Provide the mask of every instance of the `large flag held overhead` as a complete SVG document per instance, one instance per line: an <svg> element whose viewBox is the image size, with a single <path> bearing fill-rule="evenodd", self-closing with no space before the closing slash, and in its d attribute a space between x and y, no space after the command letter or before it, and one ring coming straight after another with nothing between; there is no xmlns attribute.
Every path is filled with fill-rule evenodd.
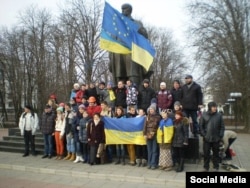
<svg viewBox="0 0 250 188"><path fill-rule="evenodd" d="M105 140L107 145L112 144L129 144L146 145L146 143L145 139L143 135L143 129L145 121L145 117L131 118L118 118L120 119L105 117L103 119L104 123L105 137Z"/></svg>
<svg viewBox="0 0 250 188"><path fill-rule="evenodd" d="M105 3L103 18L102 27L100 42L100 46L101 48L110 52L124 54L130 54L131 52L131 57L133 61L141 65L148 71L153 61L155 54L155 50L150 43L145 37L138 33L139 26L138 24L122 14L111 6L106 2Z"/></svg>

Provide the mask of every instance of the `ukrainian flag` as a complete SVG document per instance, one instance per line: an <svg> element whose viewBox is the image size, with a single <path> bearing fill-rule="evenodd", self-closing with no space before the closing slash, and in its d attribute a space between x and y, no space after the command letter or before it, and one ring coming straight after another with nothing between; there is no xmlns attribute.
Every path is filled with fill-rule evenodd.
<svg viewBox="0 0 250 188"><path fill-rule="evenodd" d="M131 58L135 62L143 66L147 71L152 63L155 55L155 51L148 40L140 34L138 33L139 25L113 8L106 1L105 3L103 18L102 27L100 42L100 47L105 50L115 53L128 54L132 54Z"/></svg>
<svg viewBox="0 0 250 188"><path fill-rule="evenodd" d="M118 118L120 119L105 117L103 119L104 123L105 137L105 140L107 145L112 144L131 144L142 145L146 145L146 143L145 139L143 135L143 129L145 121L145 117L125 118Z"/></svg>

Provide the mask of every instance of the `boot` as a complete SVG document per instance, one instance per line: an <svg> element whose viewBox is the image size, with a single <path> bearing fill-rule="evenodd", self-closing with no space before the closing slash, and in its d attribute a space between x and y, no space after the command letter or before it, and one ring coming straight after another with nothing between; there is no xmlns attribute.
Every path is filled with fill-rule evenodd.
<svg viewBox="0 0 250 188"><path fill-rule="evenodd" d="M136 159L136 166L139 167L141 166L142 162L142 160L140 159Z"/></svg>
<svg viewBox="0 0 250 188"><path fill-rule="evenodd" d="M76 156L76 158L73 162L73 163L77 163L80 162L80 157L78 156Z"/></svg>
<svg viewBox="0 0 250 188"><path fill-rule="evenodd" d="M71 157L71 153L69 151L67 155L64 159L65 160L69 160Z"/></svg>
<svg viewBox="0 0 250 188"><path fill-rule="evenodd" d="M180 162L176 170L176 172L182 172L184 169L184 158L182 158L181 157Z"/></svg>
<svg viewBox="0 0 250 188"><path fill-rule="evenodd" d="M74 161L76 158L76 154L74 153L73 152L69 160L72 161Z"/></svg>
<svg viewBox="0 0 250 188"><path fill-rule="evenodd" d="M147 160L146 159L142 159L142 165L140 166L144 167L147 166Z"/></svg>
<svg viewBox="0 0 250 188"><path fill-rule="evenodd" d="M120 162L120 156L117 161L116 160L115 164L120 164L121 160Z"/></svg>
<svg viewBox="0 0 250 188"><path fill-rule="evenodd" d="M80 162L84 162L84 160L82 156L79 156L79 160Z"/></svg>

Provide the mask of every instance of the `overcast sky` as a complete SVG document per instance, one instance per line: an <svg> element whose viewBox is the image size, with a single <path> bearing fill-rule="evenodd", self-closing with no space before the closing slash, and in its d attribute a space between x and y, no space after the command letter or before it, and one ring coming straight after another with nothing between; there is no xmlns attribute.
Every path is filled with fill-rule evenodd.
<svg viewBox="0 0 250 188"><path fill-rule="evenodd" d="M149 25L166 28L171 31L172 31L174 38L178 40L181 46L185 46L187 41L185 34L189 22L185 7L187 0L106 0L109 4L113 7L119 11L121 11L121 5L125 3L131 4L133 8L132 16L142 21L144 25ZM5 26L10 27L15 26L20 11L23 11L33 4L40 8L46 8L51 11L51 14L58 15L58 5L63 3L64 0L1 0L0 13L0 26ZM185 51L186 55L186 62L190 58L188 54L190 51ZM91 2L94 0L89 0L87 1ZM101 0L101 1L105 2L105 0Z"/></svg>
<svg viewBox="0 0 250 188"><path fill-rule="evenodd" d="M138 19L141 19L144 24L145 25L149 24L154 26L164 27L172 31L174 35L178 40L183 39L183 33L185 32L187 21L187 17L184 11L184 7L186 0L107 0L109 4L119 11L121 10L121 5L124 3L130 3L133 7L133 11L132 16ZM10 27L16 24L19 12L24 10L33 4L41 8L46 8L52 12L56 15L58 8L59 3L67 0L1 0L0 13L0 26L6 26Z"/></svg>

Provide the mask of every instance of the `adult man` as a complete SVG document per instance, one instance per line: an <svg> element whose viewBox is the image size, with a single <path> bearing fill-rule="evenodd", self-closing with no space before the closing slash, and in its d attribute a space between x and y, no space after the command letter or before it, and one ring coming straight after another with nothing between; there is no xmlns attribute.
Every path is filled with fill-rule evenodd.
<svg viewBox="0 0 250 188"><path fill-rule="evenodd" d="M150 103L154 103L156 102L152 102L156 100L156 93L154 89L149 86L149 80L144 78L142 87L139 88L138 101L138 109L143 109L146 113L148 109L148 107L152 104Z"/></svg>
<svg viewBox="0 0 250 188"><path fill-rule="evenodd" d="M29 155L29 143L31 146L31 152L34 157L36 155L35 150L35 134L37 130L39 127L39 120L37 114L33 112L32 106L28 105L27 104L24 108L24 111L21 116L19 120L19 128L22 136L24 136L25 150L23 157L25 157Z"/></svg>
<svg viewBox="0 0 250 188"><path fill-rule="evenodd" d="M200 85L193 81L193 79L192 75L186 75L185 80L185 85L183 85L182 89L181 102L183 109L184 113L186 114L188 118L191 117L193 124L193 134L196 138L199 130L197 119L198 115L197 113L198 109L202 107L203 93L202 95L201 87Z"/></svg>
<svg viewBox="0 0 250 188"><path fill-rule="evenodd" d="M219 157L219 153L220 143L223 139L224 133L225 128L223 119L221 114L217 112L217 104L214 102L209 102L208 105L208 111L204 112L201 117L200 122L200 131L202 138L203 136L203 141L204 161L204 170L207 171L209 170L209 165L211 156L210 153L212 148L213 155L212 159L213 163L213 167L215 171L218 171L219 167L220 158Z"/></svg>
<svg viewBox="0 0 250 188"><path fill-rule="evenodd" d="M54 142L53 140L54 138L52 134L54 133L55 129L55 123L56 115L52 109L53 108L49 105L46 105L44 109L44 111L41 118L41 124L40 124L42 135L43 133L44 141L44 156L43 154L42 158L51 158L53 154L54 150Z"/></svg>
<svg viewBox="0 0 250 188"><path fill-rule="evenodd" d="M149 79L152 73L151 69L148 73L142 66L132 61L130 53L129 55L110 53L110 66L109 68L113 75L113 79L116 84L120 80L125 81L129 79L133 81L137 86L139 86L144 78L148 78ZM138 33L142 34L145 38L149 38L146 30L141 22L133 19L131 15L132 11L132 6L129 4L123 4L121 8L122 10L122 14L127 17L139 25Z"/></svg>

